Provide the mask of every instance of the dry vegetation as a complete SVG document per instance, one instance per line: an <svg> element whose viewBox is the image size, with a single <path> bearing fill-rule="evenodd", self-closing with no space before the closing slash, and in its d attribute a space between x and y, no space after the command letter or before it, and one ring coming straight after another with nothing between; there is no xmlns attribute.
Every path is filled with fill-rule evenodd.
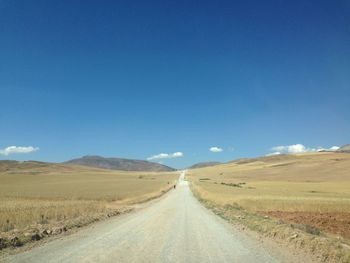
<svg viewBox="0 0 350 263"><path fill-rule="evenodd" d="M349 243L350 237L350 154L342 153L312 153L314 154L285 155L239 160L229 163L212 167L190 170L188 179L192 181L192 188L196 195L207 205L229 219L235 219L253 229L274 236L283 233L290 233L281 236L281 238L288 238L302 235L304 231L311 235L313 248L315 252L324 245L324 251L329 250L329 246L327 242L322 245L314 240L315 236L323 239L322 243L326 239L340 248L332 256L325 252L323 258L346 262L350 261ZM288 225L289 229L280 229L283 221L284 227ZM306 236L303 240L307 240Z"/></svg>
<svg viewBox="0 0 350 263"><path fill-rule="evenodd" d="M123 212L132 204L146 201L160 195L169 189L178 177L178 173L124 172L91 168L80 166L42 163L38 162L27 162L21 163L2 161L0 165L0 249L9 245L15 246L29 239L40 239L39 232L61 232L71 227L80 226Z"/></svg>

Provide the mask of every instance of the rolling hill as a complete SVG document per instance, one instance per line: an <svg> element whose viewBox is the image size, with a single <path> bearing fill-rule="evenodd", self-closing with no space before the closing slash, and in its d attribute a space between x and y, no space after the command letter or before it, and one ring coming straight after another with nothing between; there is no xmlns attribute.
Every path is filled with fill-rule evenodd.
<svg viewBox="0 0 350 263"><path fill-rule="evenodd" d="M138 160L119 158L107 158L99 156L83 156L85 157L70 160L64 163L67 164L74 164L106 169L116 170L129 171L173 171L176 169L161 164L142 160Z"/></svg>
<svg viewBox="0 0 350 263"><path fill-rule="evenodd" d="M197 163L189 167L189 169L192 169L201 168L213 166L221 164L221 162L218 162L212 161L210 162L203 162Z"/></svg>
<svg viewBox="0 0 350 263"><path fill-rule="evenodd" d="M350 144L346 144L348 145L345 145L339 148L337 151L340 152L350 153Z"/></svg>

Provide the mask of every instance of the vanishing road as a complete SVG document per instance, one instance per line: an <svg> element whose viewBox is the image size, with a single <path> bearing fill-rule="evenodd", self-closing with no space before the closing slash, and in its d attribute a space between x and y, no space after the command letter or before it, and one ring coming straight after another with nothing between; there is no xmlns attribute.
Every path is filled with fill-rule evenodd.
<svg viewBox="0 0 350 263"><path fill-rule="evenodd" d="M5 262L45 262L49 263L58 262L125 262L129 263L134 262L232 262L244 263L257 262L280 262L268 253L258 242L235 229L223 220L202 206L192 194L187 182L183 179L186 173L182 171L177 188L151 204L137 211L98 223L67 236L52 241L37 247L29 251L9 257Z"/></svg>

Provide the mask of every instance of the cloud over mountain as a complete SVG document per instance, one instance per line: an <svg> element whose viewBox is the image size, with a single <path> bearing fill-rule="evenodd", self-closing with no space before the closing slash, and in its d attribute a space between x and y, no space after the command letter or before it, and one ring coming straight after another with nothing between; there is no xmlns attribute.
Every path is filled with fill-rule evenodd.
<svg viewBox="0 0 350 263"><path fill-rule="evenodd" d="M339 149L339 147L337 146L333 146L329 148L319 147L313 148L307 147L302 144L293 144L295 145L277 146L273 147L270 149L274 152L267 154L268 156L280 154L293 154L309 152L331 151L335 151Z"/></svg>
<svg viewBox="0 0 350 263"><path fill-rule="evenodd" d="M167 159L183 157L184 154L181 152L176 152L172 153L162 153L155 155L152 156L147 158L147 160L152 160L163 159Z"/></svg>

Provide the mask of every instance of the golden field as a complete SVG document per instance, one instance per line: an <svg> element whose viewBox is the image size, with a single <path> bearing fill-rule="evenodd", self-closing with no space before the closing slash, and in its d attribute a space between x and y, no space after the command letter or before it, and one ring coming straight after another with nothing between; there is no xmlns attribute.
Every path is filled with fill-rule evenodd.
<svg viewBox="0 0 350 263"><path fill-rule="evenodd" d="M206 168L190 170L189 177L193 183L193 187L204 196L220 204L235 204L253 211L273 211L277 210L286 211L340 212L350 212L350 154L342 153L318 153L312 154L266 157L255 159L234 161L230 163Z"/></svg>
<svg viewBox="0 0 350 263"><path fill-rule="evenodd" d="M83 224L97 220L100 216L113 215L125 210L127 206L155 198L171 188L178 176L176 172L171 173L151 172L128 172L99 169L81 166L33 162L18 163L9 161L1 161L0 166L0 230L3 236L7 233L29 231L38 225L42 228L52 225Z"/></svg>
<svg viewBox="0 0 350 263"><path fill-rule="evenodd" d="M191 183L192 190L196 197L207 207L230 222L259 233L266 237L274 239L312 255L317 262L350 262L350 154L346 153L326 152L291 155L281 155L249 159L242 159L223 164L210 167L189 170L187 178Z"/></svg>

